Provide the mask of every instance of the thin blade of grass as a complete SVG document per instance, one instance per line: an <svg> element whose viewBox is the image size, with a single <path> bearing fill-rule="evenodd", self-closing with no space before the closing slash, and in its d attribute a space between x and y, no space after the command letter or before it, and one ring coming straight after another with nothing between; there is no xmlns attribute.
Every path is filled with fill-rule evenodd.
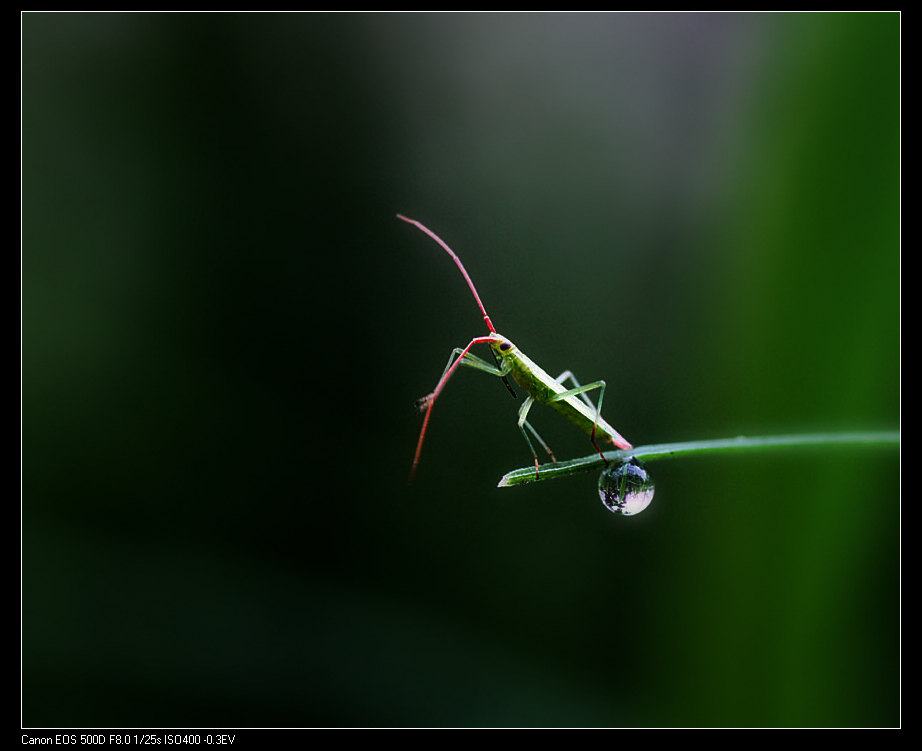
<svg viewBox="0 0 922 751"><path fill-rule="evenodd" d="M898 431L825 433L752 437L739 436L733 438L644 445L628 450L616 450L603 453L610 463L620 463L632 457L648 461L680 456L759 450L760 449L839 445L899 445L900 435ZM598 453L581 458L540 465L537 477L534 466L519 468L504 475L498 484L499 488L559 478L603 468L605 464Z"/></svg>

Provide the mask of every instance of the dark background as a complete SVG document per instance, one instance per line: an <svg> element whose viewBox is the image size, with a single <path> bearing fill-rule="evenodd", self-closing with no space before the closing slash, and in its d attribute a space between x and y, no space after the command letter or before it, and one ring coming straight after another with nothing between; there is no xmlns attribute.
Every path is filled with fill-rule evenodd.
<svg viewBox="0 0 922 751"><path fill-rule="evenodd" d="M638 444L808 430L897 429L900 411L900 16L896 14L25 14L22 23L22 723L28 726L872 726L900 724L899 452L847 449L701 457L652 464L658 497L638 518L614 517L598 502L594 474L513 489L495 488L500 475L531 460L515 425L516 406L496 379L468 370L457 374L436 407L415 486L405 483L420 424L412 402L433 388L450 350L486 330L451 260L394 213L419 218L462 256L497 327L552 373L571 368L583 382L606 378L605 417ZM562 458L592 453L585 436L540 405L532 420Z"/></svg>

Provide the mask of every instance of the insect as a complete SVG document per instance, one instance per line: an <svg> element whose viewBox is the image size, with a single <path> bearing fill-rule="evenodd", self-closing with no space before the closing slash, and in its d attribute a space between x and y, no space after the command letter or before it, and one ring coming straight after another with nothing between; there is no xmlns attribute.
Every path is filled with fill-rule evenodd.
<svg viewBox="0 0 922 751"><path fill-rule="evenodd" d="M528 421L528 414L534 404L540 402L554 409L587 434L596 450L607 464L597 439L627 450L633 447L612 426L600 416L606 384L602 379L586 385L579 384L571 371L567 370L554 378L523 353L512 341L497 332L468 273L459 258L443 240L420 222L398 214L398 218L414 226L434 240L454 261L464 277L482 314L489 333L484 336L474 337L465 347L454 349L434 390L416 403L425 414L410 472L410 482L414 479L433 407L436 400L459 365L465 365L502 378L507 388L515 398L515 393L508 380L508 375L526 392L527 396L518 411L518 426L534 458L536 478L539 472L538 456L529 434L534 437L553 462L557 462L553 452ZM494 365L470 353L471 348L478 344L487 344L494 359ZM599 389L598 405L593 405L586 392ZM568 389L564 384L568 382L573 386Z"/></svg>

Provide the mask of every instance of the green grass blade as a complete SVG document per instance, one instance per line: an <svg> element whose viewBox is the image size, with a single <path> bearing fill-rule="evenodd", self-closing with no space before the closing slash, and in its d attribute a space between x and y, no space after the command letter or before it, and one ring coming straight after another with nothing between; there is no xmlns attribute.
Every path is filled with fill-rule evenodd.
<svg viewBox="0 0 922 751"><path fill-rule="evenodd" d="M628 450L605 451L605 458L614 464L635 456L645 462L678 456L758 450L762 449L813 446L825 446L838 444L859 445L899 445L900 435L898 431L873 432L822 433L810 434L751 437L738 436L734 438L644 445ZM602 469L605 465L598 453L586 457L540 465L537 477L533 466L516 469L503 476L497 486L505 487L558 478L588 471Z"/></svg>

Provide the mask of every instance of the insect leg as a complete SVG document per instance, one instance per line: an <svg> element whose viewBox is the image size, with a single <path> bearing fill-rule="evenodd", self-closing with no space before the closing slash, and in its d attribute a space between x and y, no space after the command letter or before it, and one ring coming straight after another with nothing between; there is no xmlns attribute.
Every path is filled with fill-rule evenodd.
<svg viewBox="0 0 922 751"><path fill-rule="evenodd" d="M539 464L538 457L531 440L526 429L532 433L553 462L557 461L551 449L527 420L527 414L535 402L535 398L528 396L519 409L518 426L532 453L534 459L537 478Z"/></svg>
<svg viewBox="0 0 922 751"><path fill-rule="evenodd" d="M552 462L556 463L556 458L549 446L541 437L534 428L528 421L524 421L524 425L538 441L548 455Z"/></svg>
<svg viewBox="0 0 922 751"><path fill-rule="evenodd" d="M425 409L425 415L419 437L410 473L410 483L414 479L425 435L434 403L450 377L461 363L496 375L505 376L506 372L473 355L469 355L469 351L474 344L490 342L494 340L490 336L474 337L463 349L457 348L453 351L443 372L434 390L429 394L418 401L417 406L421 409Z"/></svg>
<svg viewBox="0 0 922 751"><path fill-rule="evenodd" d="M574 375L570 370L566 370L555 379L558 383L562 384L569 379L574 386L581 389L581 385L577 380ZM585 392L580 392L579 395L582 399L591 409L596 410L595 406L591 401ZM600 409L596 411L600 414Z"/></svg>
<svg viewBox="0 0 922 751"><path fill-rule="evenodd" d="M595 418L590 438L593 445L607 466L608 462L605 458L595 439L596 430L602 406L606 383L603 379L584 386L580 386L554 395L550 398L550 402L562 400L572 396L580 395L595 412ZM584 394L589 391L595 389L600 389L598 404L595 408ZM565 371L562 377L567 375L567 371ZM568 377L573 378L572 373Z"/></svg>
<svg viewBox="0 0 922 751"><path fill-rule="evenodd" d="M490 363L468 352L466 353L461 361L461 365L474 368L493 375L505 378L509 370L507 366L505 370L498 366ZM457 348L453 351L456 353L463 351Z"/></svg>
<svg viewBox="0 0 922 751"><path fill-rule="evenodd" d="M495 375L501 378L505 386L513 398L517 398L516 394L508 380L509 367L507 363L501 363L492 347L490 351L493 357L495 365L492 365L484 360L469 353L465 355L461 364ZM460 352L462 350L455 348L454 353Z"/></svg>
<svg viewBox="0 0 922 751"><path fill-rule="evenodd" d="M482 359L461 348L454 348L451 354L440 378L440 382L452 367L456 360L460 360L460 364L466 366L489 373L489 374L505 378L506 372ZM433 395L432 393L416 401L417 406L421 409L426 408Z"/></svg>

